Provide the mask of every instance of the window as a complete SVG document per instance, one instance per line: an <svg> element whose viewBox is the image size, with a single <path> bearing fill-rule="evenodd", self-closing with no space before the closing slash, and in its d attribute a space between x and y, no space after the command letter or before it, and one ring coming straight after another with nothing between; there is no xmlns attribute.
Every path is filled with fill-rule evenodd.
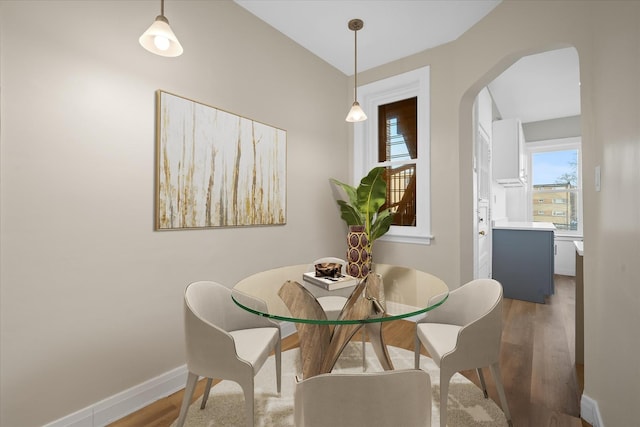
<svg viewBox="0 0 640 427"><path fill-rule="evenodd" d="M354 125L353 182L358 183L373 167L381 166L387 169L387 200L385 206L395 211L394 220L389 232L380 239L391 241L430 244L429 152L429 66L420 69L358 87L361 105L369 120Z"/></svg>
<svg viewBox="0 0 640 427"><path fill-rule="evenodd" d="M582 219L581 168L581 155L580 138L568 138L556 140L532 143L527 144L529 155L529 165L531 173L531 203L532 221L537 222L551 222L556 226L558 234L577 235L582 235Z"/></svg>
<svg viewBox="0 0 640 427"><path fill-rule="evenodd" d="M387 184L387 201L383 208L389 207L394 213L393 226L416 226L416 209L417 199L415 182L416 178L417 140L417 96L403 100L378 106L378 163L391 163L387 168L386 180Z"/></svg>

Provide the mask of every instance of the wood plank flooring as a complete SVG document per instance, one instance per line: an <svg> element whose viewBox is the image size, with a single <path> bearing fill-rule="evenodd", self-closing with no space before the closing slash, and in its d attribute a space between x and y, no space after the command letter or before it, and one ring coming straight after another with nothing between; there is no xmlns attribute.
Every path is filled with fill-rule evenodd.
<svg viewBox="0 0 640 427"><path fill-rule="evenodd" d="M514 427L585 427L590 425L579 418L580 398L583 388L583 366L574 366L575 354L574 348L575 326L575 282L573 277L563 276L555 276L556 293L543 304L530 303L517 300L505 299L503 309L503 330L501 354L501 370ZM499 402L493 383L489 390L489 395L494 401ZM475 372L463 372L469 379L478 384ZM487 369L485 378L490 377Z"/></svg>
<svg viewBox="0 0 640 427"><path fill-rule="evenodd" d="M556 293L543 305L516 300L504 299L503 330L501 354L501 370L514 427L591 427L579 417L579 402L583 387L583 367L574 365L574 337L575 283L573 277L555 276ZM183 392L181 391L158 401L110 425L114 427L167 427L178 417ZM414 344L415 324L407 321L392 321L384 324L384 334L387 344L411 350ZM495 402L499 401L489 370L485 371L489 395ZM283 340L283 351L299 346L297 333ZM475 370L461 373L475 383L479 385ZM202 395L203 384L202 380L194 395L194 401Z"/></svg>

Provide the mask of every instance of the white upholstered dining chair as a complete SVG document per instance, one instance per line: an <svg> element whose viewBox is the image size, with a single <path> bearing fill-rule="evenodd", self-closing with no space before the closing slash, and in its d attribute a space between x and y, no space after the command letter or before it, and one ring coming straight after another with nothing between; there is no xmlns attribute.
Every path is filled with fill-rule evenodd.
<svg viewBox="0 0 640 427"><path fill-rule="evenodd" d="M477 279L449 292L448 299L440 306L431 311L417 323L415 343L415 367L419 368L421 343L425 347L432 359L440 367L440 426L445 427L447 420L447 406L449 383L452 376L460 370L476 369L486 398L487 390L481 368L489 367L495 381L502 408L507 420L511 425L511 419L501 378L499 359L502 329L502 311L503 293L502 284L492 279Z"/></svg>
<svg viewBox="0 0 640 427"><path fill-rule="evenodd" d="M184 297L184 321L188 375L182 404L176 427L183 426L196 384L200 376L208 378L200 409L204 408L209 395L212 379L221 379L234 381L242 387L245 399L245 412L248 426L254 426L254 377L272 352L275 352L277 392L281 392L281 332L278 324L268 319L250 313L237 306L232 300L230 289L218 283L209 281L199 281L188 284ZM265 302L256 299L253 303L258 307Z"/></svg>
<svg viewBox="0 0 640 427"><path fill-rule="evenodd" d="M294 423L296 427L395 427L399 426L426 427L431 426L431 384L429 376L425 371L412 369L365 373L343 374L321 374L298 382L295 387L294 398Z"/></svg>

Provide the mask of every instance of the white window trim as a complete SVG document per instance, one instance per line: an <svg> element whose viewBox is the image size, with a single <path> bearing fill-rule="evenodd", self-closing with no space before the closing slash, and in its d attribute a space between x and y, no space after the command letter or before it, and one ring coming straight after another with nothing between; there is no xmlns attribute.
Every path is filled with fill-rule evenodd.
<svg viewBox="0 0 640 427"><path fill-rule="evenodd" d="M556 236L583 236L583 203L582 166L582 154L581 137L570 137L526 143L527 162L528 172L528 176L532 178L532 154L537 152L554 151L560 151L574 149L578 149L578 161L579 167L577 173L577 180L579 200L578 219L578 230L574 231L566 230L556 230ZM533 221L533 214L532 197L528 197L528 209L527 209L529 221ZM530 194L533 194L533 179L530 179L528 183Z"/></svg>
<svg viewBox="0 0 640 427"><path fill-rule="evenodd" d="M353 182L358 183L374 166L394 164L392 162L382 163L377 162L378 126L378 106L417 96L418 132L418 158L416 163L418 172L418 178L416 182L416 197L419 202L416 207L417 227L393 226L380 240L404 243L429 244L433 238L431 234L430 205L430 113L429 109L430 89L430 69L428 66L358 87L359 100L368 120L354 124L353 163Z"/></svg>

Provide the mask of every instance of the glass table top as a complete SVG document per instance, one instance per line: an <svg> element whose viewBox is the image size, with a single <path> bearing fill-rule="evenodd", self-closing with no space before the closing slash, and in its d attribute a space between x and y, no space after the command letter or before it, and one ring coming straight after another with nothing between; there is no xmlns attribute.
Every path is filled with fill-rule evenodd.
<svg viewBox="0 0 640 427"><path fill-rule="evenodd" d="M285 282L294 281L305 287L316 299L334 296L349 297L356 287L345 288L331 291L303 280L303 273L312 271L313 266L303 264L277 268L257 273L239 281L232 290L232 298L237 305L255 314L279 320L301 323L324 324L348 324L380 322L406 318L420 315L444 303L448 296L448 287L442 280L428 273L411 268L385 264L374 264L373 271L382 278L384 293L380 297L384 310L384 316L340 319L322 319L310 312L299 312L293 315L278 293ZM361 292L363 298L367 296Z"/></svg>

